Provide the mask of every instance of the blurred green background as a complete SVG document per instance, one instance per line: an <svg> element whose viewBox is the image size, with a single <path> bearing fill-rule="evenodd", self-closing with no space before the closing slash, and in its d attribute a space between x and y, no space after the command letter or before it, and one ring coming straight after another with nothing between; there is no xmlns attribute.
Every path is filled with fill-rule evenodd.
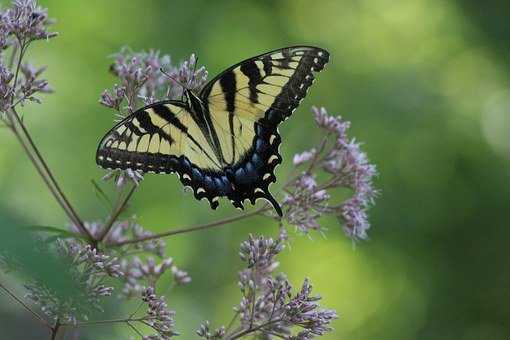
<svg viewBox="0 0 510 340"><path fill-rule="evenodd" d="M311 238L291 233L292 246L280 256L281 268L297 287L306 276L323 297L323 305L337 310L341 317L333 323L335 330L323 339L510 339L509 209L510 205L510 3L506 1L440 0L217 1L49 0L41 2L58 21L54 28L61 35L52 41L36 43L28 56L38 65L48 65L47 76L56 93L44 98L44 105L29 105L23 110L26 124L71 201L88 221L102 218L107 212L96 198L90 180L100 178L105 173L96 167L94 157L98 139L112 126L112 112L98 104L99 92L113 85L108 56L127 44L135 50L157 48L179 61L195 51L211 76L239 60L276 48L297 44L314 44L330 50L332 60L292 118L282 126L284 165L277 169L280 181L291 168L291 155L311 146L319 131L313 128L309 107L317 104L352 121L351 135L364 142L363 148L381 171L376 184L383 192L370 214L370 240L355 246L344 236L339 225L326 221L327 239L317 234ZM195 339L194 331L202 320L209 319L216 325L227 323L238 300L237 271L243 266L237 255L239 243L250 233L276 235L277 229L262 218L206 231L176 236L167 240L169 255L194 278L190 285L173 291L167 300L176 313L177 328L182 334L181 339ZM6 130L0 132L0 217L21 223L63 226L68 222L14 139ZM185 193L175 177L148 175L133 201L131 210L149 230L157 231L207 221L236 212L225 200L215 212ZM1 295L0 327L14 335L5 338L35 339L43 330L26 313ZM102 326L88 330L90 339L128 338L128 328ZM113 311L114 316L125 316L130 308Z"/></svg>

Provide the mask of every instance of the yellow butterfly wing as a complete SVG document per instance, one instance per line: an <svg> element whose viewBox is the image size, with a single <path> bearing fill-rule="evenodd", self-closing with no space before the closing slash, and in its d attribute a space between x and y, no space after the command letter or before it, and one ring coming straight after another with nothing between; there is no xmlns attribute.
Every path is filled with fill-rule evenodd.
<svg viewBox="0 0 510 340"><path fill-rule="evenodd" d="M270 201L281 216L281 209L269 192L268 185L276 180L273 169L282 161L278 149L281 139L277 129L280 123L289 117L305 96L315 77L314 73L321 71L329 59L329 53L324 49L305 46L298 46L276 50L241 62L223 72L205 86L199 97L208 105L210 117L220 142L223 161L237 174L232 180L236 185L238 194L233 200L235 205L241 207L243 199L250 199L253 203L256 198L264 198ZM251 160L255 156L257 162Z"/></svg>
<svg viewBox="0 0 510 340"><path fill-rule="evenodd" d="M128 169L140 170L144 172L167 173L177 172L176 163L179 158L184 156L191 162L202 169L215 170L221 169L217 158L201 132L199 127L193 120L184 103L176 101L168 101L153 104L140 109L119 123L104 136L99 145L96 155L96 160L99 165L105 168L116 169Z"/></svg>

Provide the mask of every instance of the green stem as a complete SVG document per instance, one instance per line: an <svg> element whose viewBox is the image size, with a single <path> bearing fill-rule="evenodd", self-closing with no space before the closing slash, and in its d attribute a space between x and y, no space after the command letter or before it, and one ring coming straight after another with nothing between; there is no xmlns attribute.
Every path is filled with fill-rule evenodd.
<svg viewBox="0 0 510 340"><path fill-rule="evenodd" d="M320 158L321 154L324 150L326 146L330 136L331 136L331 132L329 132L323 139L321 142L321 143L315 154L313 159L310 164L306 172L309 173L312 171Z"/></svg>
<svg viewBox="0 0 510 340"><path fill-rule="evenodd" d="M94 241L93 237L87 229L64 194L55 178L35 144L19 116L14 108L12 108L8 115L11 122L11 129L24 149L27 155L47 186L70 219L84 235L86 235L90 242Z"/></svg>
<svg viewBox="0 0 510 340"><path fill-rule="evenodd" d="M255 327L249 327L249 328L226 338L226 340L232 340L237 339L249 334L257 331L272 324L276 323L281 321L281 319L277 319L265 323Z"/></svg>
<svg viewBox="0 0 510 340"><path fill-rule="evenodd" d="M241 312L237 311L236 312L231 320L228 325L225 331L227 333L228 333L234 324L238 317L240 313Z"/></svg>
<svg viewBox="0 0 510 340"><path fill-rule="evenodd" d="M129 191L123 199L121 199L122 194L119 194L119 198L115 208L111 215L109 219L104 226L102 232L97 239L97 242L101 242L106 236L112 227L113 225L120 215L125 209L128 203L137 187L137 184L133 184Z"/></svg>
<svg viewBox="0 0 510 340"><path fill-rule="evenodd" d="M113 244L113 246L121 246L129 244L134 244L151 240L167 237L178 234L186 233L194 231L206 229L220 226L232 223L233 222L245 219L259 214L270 209L267 205L253 211L219 220L203 224L196 225L196 226L180 228L140 238L136 239L128 240L120 242Z"/></svg>
<svg viewBox="0 0 510 340"><path fill-rule="evenodd" d="M57 335L59 330L62 325L61 323L60 325L59 319L57 319L54 327L52 327L51 340L56 340Z"/></svg>
<svg viewBox="0 0 510 340"><path fill-rule="evenodd" d="M33 310L24 302L13 293L6 287L1 283L0 284L0 288L6 292L9 296L17 302L29 312L45 326L49 329L52 330L53 327L41 316L36 312Z"/></svg>
<svg viewBox="0 0 510 340"><path fill-rule="evenodd" d="M27 46L25 44L18 40L18 41L20 48L19 58L18 59L15 71L13 86L12 88L15 93L18 79L19 73L21 66L22 60L24 56Z"/></svg>
<svg viewBox="0 0 510 340"><path fill-rule="evenodd" d="M89 321L79 322L75 324L63 324L60 326L71 327L76 327L83 326L96 325L107 324L118 323L137 322L141 322L148 319L147 317L143 317L139 318L132 319L132 318L113 319L103 320Z"/></svg>
<svg viewBox="0 0 510 340"><path fill-rule="evenodd" d="M9 69L12 69L18 49L18 44L14 44L11 55L9 59L8 65Z"/></svg>
<svg viewBox="0 0 510 340"><path fill-rule="evenodd" d="M126 324L138 335L143 338L143 334L133 325L132 325L130 321L127 321Z"/></svg>
<svg viewBox="0 0 510 340"><path fill-rule="evenodd" d="M7 112L7 116L10 122L10 127L18 139L23 148L57 201L64 210L72 222L88 237L90 242L94 241L93 237L85 227L82 221L76 213L59 186L41 154L36 146L14 107L14 103L11 103L11 109ZM19 48L19 56L17 60L13 84L13 91L16 91L17 84L23 58L28 46L25 42L18 40ZM13 51L12 60L16 59L15 58L16 51Z"/></svg>

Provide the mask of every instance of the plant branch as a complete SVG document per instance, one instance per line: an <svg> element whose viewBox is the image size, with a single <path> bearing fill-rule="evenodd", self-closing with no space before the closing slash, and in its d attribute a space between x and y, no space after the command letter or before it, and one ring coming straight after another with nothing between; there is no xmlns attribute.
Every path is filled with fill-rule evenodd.
<svg viewBox="0 0 510 340"><path fill-rule="evenodd" d="M8 64L9 69L12 69L18 49L18 44L14 44L12 50L11 56L10 56Z"/></svg>
<svg viewBox="0 0 510 340"><path fill-rule="evenodd" d="M331 135L331 133L329 133L325 136L324 136L309 165L304 172L310 174L317 164L317 162L322 159L320 158L321 154L325 149L327 145L327 143ZM295 183L296 180L301 177L302 173L301 172L296 175L288 176L290 177L283 185L280 190L289 193L287 189L291 184Z"/></svg>
<svg viewBox="0 0 510 340"><path fill-rule="evenodd" d="M145 317L135 318L129 318L113 319L103 320L91 321L77 322L76 324L72 323L66 324L62 324L61 326L77 327L82 326L97 325L106 324L119 323L140 322L151 319L146 316Z"/></svg>
<svg viewBox="0 0 510 340"><path fill-rule="evenodd" d="M232 335L228 337L225 338L228 340L232 340L237 339L249 334L257 331L272 324L282 321L281 319L274 319L276 320L269 321L258 326L254 327L249 327L249 328L238 333Z"/></svg>
<svg viewBox="0 0 510 340"><path fill-rule="evenodd" d="M57 319L55 324L53 328L52 326L51 339L52 340L56 340L57 335L59 330L62 325L59 320L60 319Z"/></svg>
<svg viewBox="0 0 510 340"><path fill-rule="evenodd" d="M143 338L143 335L133 324L132 325L130 321L126 321L126 324L136 333L141 337Z"/></svg>
<svg viewBox="0 0 510 340"><path fill-rule="evenodd" d="M229 332L232 327L239 316L240 312L238 311L236 311L233 317L229 323L225 331L227 333Z"/></svg>
<svg viewBox="0 0 510 340"><path fill-rule="evenodd" d="M0 288L4 290L8 295L22 306L44 325L45 326L49 329L53 328L45 319L36 312L29 307L26 303L19 298L12 292L6 287L1 283L0 284Z"/></svg>
<svg viewBox="0 0 510 340"><path fill-rule="evenodd" d="M285 337L280 334L276 334L278 333L266 331L265 333L276 337L282 339L286 339L286 337Z"/></svg>
<svg viewBox="0 0 510 340"><path fill-rule="evenodd" d="M315 153L315 154L312 161L310 162L309 166L306 171L307 173L311 173L312 171L315 167L320 158L321 153L323 152L326 146L330 136L331 136L331 132L324 136L321 142L319 147Z"/></svg>
<svg viewBox="0 0 510 340"><path fill-rule="evenodd" d="M253 283L253 288L251 288L251 313L249 328L252 328L253 326L255 314L256 296L257 285L256 284L255 274L254 271L251 271L251 279Z"/></svg>
<svg viewBox="0 0 510 340"><path fill-rule="evenodd" d="M128 203L137 187L137 185L133 183L128 193L121 199L122 195L120 192L118 201L115 208L106 224L105 224L101 233L97 239L97 242L101 242L106 236L119 216L126 208Z"/></svg>
<svg viewBox="0 0 510 340"><path fill-rule="evenodd" d="M26 45L19 40L18 41L20 48L19 56L16 67L15 72L14 80L12 89L15 93L18 79L19 73L21 66L22 61L26 50L28 45Z"/></svg>
<svg viewBox="0 0 510 340"><path fill-rule="evenodd" d="M73 223L88 237L90 241L93 241L93 237L85 227L83 223L63 193L50 170L31 137L15 109L15 105L19 102L15 103L11 102L11 109L7 112L7 116L10 122L10 127L18 139L28 156L50 190ZM18 39L18 44L13 51L10 63L12 65L15 58L18 45L19 47L19 53L14 74L13 91L16 91L17 84L23 58L28 47L28 43Z"/></svg>
<svg viewBox="0 0 510 340"><path fill-rule="evenodd" d="M239 215L233 216L215 221L207 223L189 227L185 227L172 230L165 232L154 234L149 236L143 237L136 239L128 240L112 244L114 246L121 246L129 244L134 244L146 241L151 240L162 238L174 235L179 234L216 227L224 225L251 217L257 215L270 209L267 205L265 205L258 209Z"/></svg>
<svg viewBox="0 0 510 340"><path fill-rule="evenodd" d="M63 192L41 154L32 139L28 131L14 108L12 108L7 116L8 116L11 123L11 128L33 164L56 199L72 222L85 234L90 242L94 240L89 231L88 231Z"/></svg>

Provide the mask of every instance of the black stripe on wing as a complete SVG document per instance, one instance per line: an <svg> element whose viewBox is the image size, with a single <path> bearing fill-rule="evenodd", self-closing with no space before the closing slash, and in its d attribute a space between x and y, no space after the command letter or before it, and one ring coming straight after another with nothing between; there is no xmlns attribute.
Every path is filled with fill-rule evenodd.
<svg viewBox="0 0 510 340"><path fill-rule="evenodd" d="M240 68L241 72L249 78L249 84L248 82L250 93L249 97L252 103L258 103L258 91L256 86L264 81L262 79L261 73L254 60L250 60L242 64Z"/></svg>
<svg viewBox="0 0 510 340"><path fill-rule="evenodd" d="M224 98L226 103L226 109L228 113L229 130L231 137L231 143L233 159L235 158L236 142L235 134L234 129L234 117L236 94L236 83L235 74L231 71L225 73L219 80L222 90L224 94Z"/></svg>

